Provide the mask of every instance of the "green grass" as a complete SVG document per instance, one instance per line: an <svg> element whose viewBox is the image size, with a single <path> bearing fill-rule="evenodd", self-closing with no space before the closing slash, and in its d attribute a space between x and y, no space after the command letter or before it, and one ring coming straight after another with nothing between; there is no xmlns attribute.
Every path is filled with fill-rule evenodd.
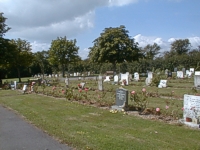
<svg viewBox="0 0 200 150"><path fill-rule="evenodd" d="M191 149L196 150L200 149L200 131L183 126L173 125L153 120L147 120L131 115L125 115L122 113L113 114L106 110L86 105L83 105L76 102L71 102L64 99L58 99L46 96L43 96L35 94L20 94L16 91L6 90L0 90L0 103L15 110L35 125L61 141L68 144L72 147L77 149L112 150L122 150L136 149L140 150L153 149ZM164 99L158 98L150 98L151 105L156 103L160 107L164 105Z"/></svg>

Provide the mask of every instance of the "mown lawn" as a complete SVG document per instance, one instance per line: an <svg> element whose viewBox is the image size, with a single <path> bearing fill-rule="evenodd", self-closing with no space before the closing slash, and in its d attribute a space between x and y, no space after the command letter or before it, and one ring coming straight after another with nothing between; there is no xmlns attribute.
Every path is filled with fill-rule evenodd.
<svg viewBox="0 0 200 150"><path fill-rule="evenodd" d="M5 90L0 90L0 104L15 110L33 124L38 127L47 132L47 133L74 148L79 149L108 150L142 149L146 150L147 149L187 149L200 150L200 130L189 128L185 126L175 125L168 124L160 121L143 119L133 115L125 115L121 112L114 114L104 109L69 101L65 99L57 98L34 94L22 94L17 91ZM158 98L150 98L151 105L157 105L164 108L165 104L164 99ZM180 101L177 102L181 105Z"/></svg>

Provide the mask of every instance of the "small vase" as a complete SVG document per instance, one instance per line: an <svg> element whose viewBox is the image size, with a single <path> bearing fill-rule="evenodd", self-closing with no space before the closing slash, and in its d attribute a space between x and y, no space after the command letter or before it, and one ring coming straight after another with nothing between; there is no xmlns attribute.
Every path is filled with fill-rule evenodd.
<svg viewBox="0 0 200 150"><path fill-rule="evenodd" d="M188 117L186 117L186 122L192 122L192 119Z"/></svg>

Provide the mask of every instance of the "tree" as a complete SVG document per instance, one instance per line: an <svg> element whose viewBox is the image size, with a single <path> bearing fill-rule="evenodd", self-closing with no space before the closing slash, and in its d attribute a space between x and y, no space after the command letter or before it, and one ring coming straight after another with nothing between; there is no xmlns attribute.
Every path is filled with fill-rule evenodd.
<svg viewBox="0 0 200 150"><path fill-rule="evenodd" d="M0 13L0 38L2 38L5 33L12 28L8 27L7 26L5 23L5 22L7 18L3 17L3 13Z"/></svg>
<svg viewBox="0 0 200 150"><path fill-rule="evenodd" d="M121 27L111 28L113 27L107 28L105 28L99 37L92 42L94 43L93 47L89 48L90 50L88 57L89 56L91 62L96 63L112 63L114 67L114 72L116 69L116 65L117 63L130 62L137 60L140 55L138 45L138 43L135 43L134 40L129 37L128 32L125 28L125 26L119 26Z"/></svg>
<svg viewBox="0 0 200 150"><path fill-rule="evenodd" d="M50 70L50 65L48 61L49 56L48 51L43 51L45 50L34 53L34 63L33 61L34 64L39 66L42 74L43 74L44 77L44 73Z"/></svg>
<svg viewBox="0 0 200 150"><path fill-rule="evenodd" d="M15 49L13 51L12 56L12 60L9 65L11 66L9 67L13 67L17 69L18 77L19 78L19 82L21 82L21 80L20 69L24 67L25 69L25 67L29 67L33 60L33 56L31 51L31 47L30 43L25 40L21 40L20 38L16 40L11 40L11 45L12 43L15 47Z"/></svg>
<svg viewBox="0 0 200 150"><path fill-rule="evenodd" d="M176 54L180 55L185 54L189 51L191 47L190 43L188 39L182 39L184 40L180 39L179 40L175 40L171 45L171 50L172 52L176 52Z"/></svg>
<svg viewBox="0 0 200 150"><path fill-rule="evenodd" d="M161 52L159 52L161 48L160 47L160 46L155 43L152 45L149 44L143 48L143 51L146 58L152 60L154 59L156 55L160 53Z"/></svg>
<svg viewBox="0 0 200 150"><path fill-rule="evenodd" d="M66 66L73 62L74 62L79 59L78 53L79 47L76 46L76 40L67 40L67 39L65 36L64 38L60 37L60 38L58 37L57 39L52 41L51 46L49 52L49 59L48 59L51 65L61 65L62 70L62 74L64 78L65 72L65 70Z"/></svg>

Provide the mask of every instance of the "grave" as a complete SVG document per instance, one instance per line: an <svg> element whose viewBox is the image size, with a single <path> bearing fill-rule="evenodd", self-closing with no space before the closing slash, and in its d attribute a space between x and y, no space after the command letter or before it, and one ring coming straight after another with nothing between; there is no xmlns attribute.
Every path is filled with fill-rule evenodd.
<svg viewBox="0 0 200 150"><path fill-rule="evenodd" d="M114 78L114 84L118 84L119 80L119 79L118 75L115 75Z"/></svg>
<svg viewBox="0 0 200 150"><path fill-rule="evenodd" d="M123 86L124 85L128 85L128 80L129 82L128 75L129 74L121 74L121 78L120 83L121 81ZM123 82L124 81L126 82ZM126 84L124 84L124 83L125 83Z"/></svg>
<svg viewBox="0 0 200 150"><path fill-rule="evenodd" d="M102 76L99 76L98 79L98 89L101 91L103 91L103 80Z"/></svg>
<svg viewBox="0 0 200 150"><path fill-rule="evenodd" d="M110 107L112 108L110 109L122 111L122 109L126 109L126 108L128 105L128 90L123 88L120 88L116 89L116 104Z"/></svg>
<svg viewBox="0 0 200 150"><path fill-rule="evenodd" d="M170 78L172 77L172 72L168 71L167 77Z"/></svg>
<svg viewBox="0 0 200 150"><path fill-rule="evenodd" d="M183 71L177 71L177 77L179 78L183 78L184 76L183 75Z"/></svg>
<svg viewBox="0 0 200 150"><path fill-rule="evenodd" d="M66 87L69 87L69 78L66 78L65 81Z"/></svg>
<svg viewBox="0 0 200 150"><path fill-rule="evenodd" d="M85 83L82 82L80 83L78 88L80 89L84 89Z"/></svg>
<svg viewBox="0 0 200 150"><path fill-rule="evenodd" d="M106 76L106 80L105 78L103 82L109 82L110 80L110 76Z"/></svg>
<svg viewBox="0 0 200 150"><path fill-rule="evenodd" d="M136 72L134 74L134 80L137 81L139 80L139 74L140 73Z"/></svg>
<svg viewBox="0 0 200 150"><path fill-rule="evenodd" d="M22 91L25 93L27 89L27 85L24 85Z"/></svg>
<svg viewBox="0 0 200 150"><path fill-rule="evenodd" d="M194 68L190 68L190 72L194 73Z"/></svg>
<svg viewBox="0 0 200 150"><path fill-rule="evenodd" d="M167 87L167 80L160 80L160 82L158 86L158 88L163 88Z"/></svg>
<svg viewBox="0 0 200 150"><path fill-rule="evenodd" d="M195 75L194 78L194 86L199 89L200 89L200 75Z"/></svg>
<svg viewBox="0 0 200 150"><path fill-rule="evenodd" d="M153 78L153 73L152 72L148 72L148 78Z"/></svg>
<svg viewBox="0 0 200 150"><path fill-rule="evenodd" d="M188 70L186 70L186 77L190 78L192 74L193 73Z"/></svg>
<svg viewBox="0 0 200 150"><path fill-rule="evenodd" d="M165 70L165 75L168 75L168 69Z"/></svg>
<svg viewBox="0 0 200 150"><path fill-rule="evenodd" d="M174 68L174 72L177 72L178 69L176 68Z"/></svg>
<svg viewBox="0 0 200 150"><path fill-rule="evenodd" d="M200 120L200 96L189 95L185 94L184 97L183 118L183 120L179 120L183 123L187 125L192 127L196 127L199 128Z"/></svg>
<svg viewBox="0 0 200 150"><path fill-rule="evenodd" d="M148 87L151 83L152 81L152 78L146 78L145 82Z"/></svg>
<svg viewBox="0 0 200 150"><path fill-rule="evenodd" d="M200 75L200 71L195 71L195 75Z"/></svg>

